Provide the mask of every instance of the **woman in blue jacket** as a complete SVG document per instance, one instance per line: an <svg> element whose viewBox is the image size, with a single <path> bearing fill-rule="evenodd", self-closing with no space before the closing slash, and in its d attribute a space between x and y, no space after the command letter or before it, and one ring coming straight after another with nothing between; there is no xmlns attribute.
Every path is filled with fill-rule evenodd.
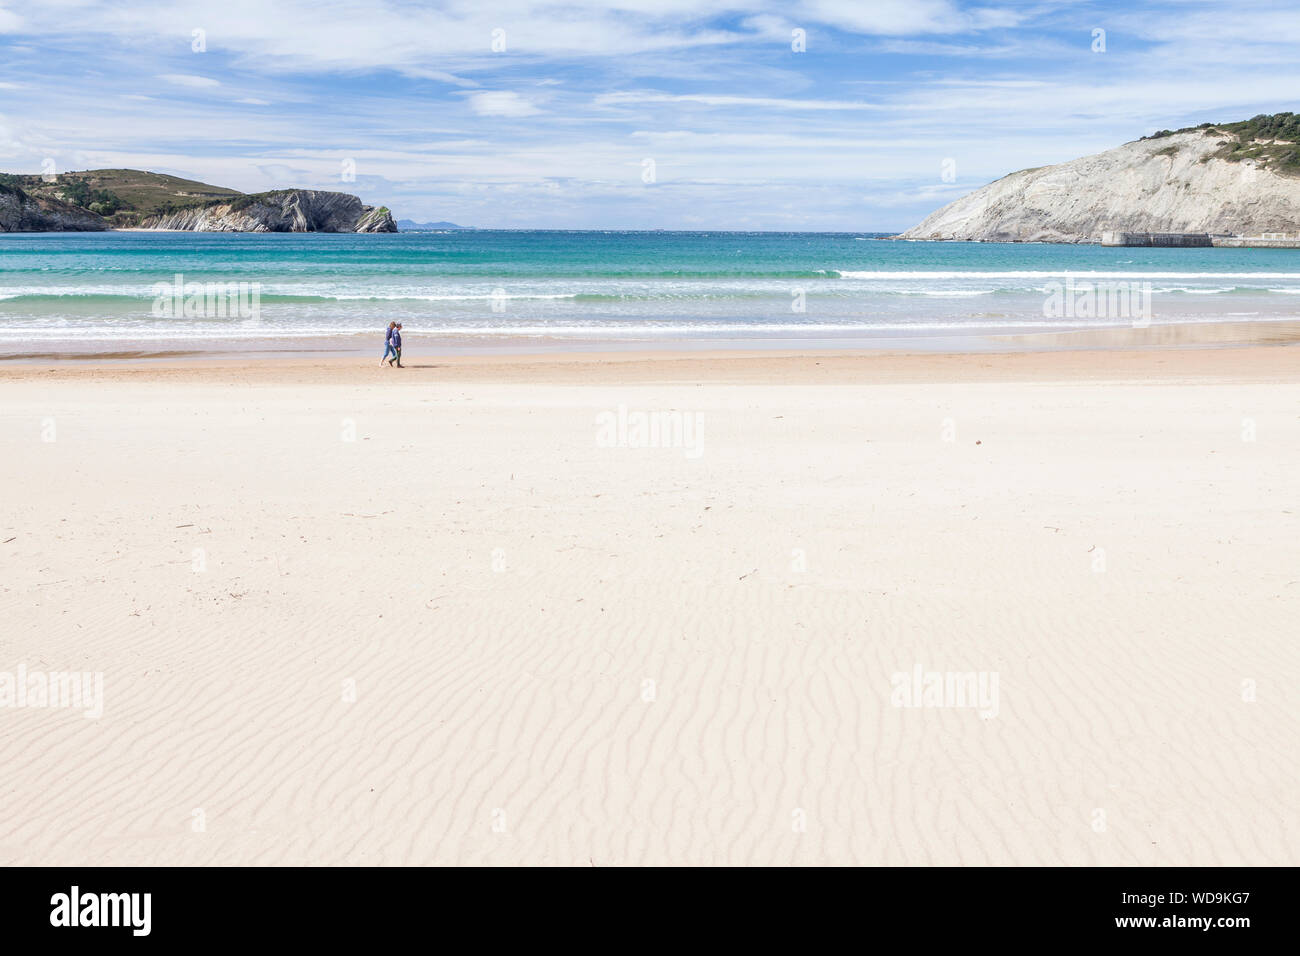
<svg viewBox="0 0 1300 956"><path fill-rule="evenodd" d="M401 330L402 326L400 322L395 324L390 333L390 348L394 354L394 358L389 360L390 367L396 361L396 367L403 367L401 363L401 352L402 348L401 335Z"/></svg>
<svg viewBox="0 0 1300 956"><path fill-rule="evenodd" d="M385 345L385 351L381 360L381 366L385 361L390 359L390 355L396 355L392 342L396 322L390 321L389 325L386 332Z"/></svg>

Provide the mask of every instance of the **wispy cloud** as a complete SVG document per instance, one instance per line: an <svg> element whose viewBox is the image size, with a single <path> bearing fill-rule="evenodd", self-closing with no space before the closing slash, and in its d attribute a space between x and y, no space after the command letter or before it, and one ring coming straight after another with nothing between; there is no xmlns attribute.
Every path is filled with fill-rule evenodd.
<svg viewBox="0 0 1300 956"><path fill-rule="evenodd" d="M708 107L773 109L802 111L811 110L877 110L887 108L881 105L857 101L797 99L709 94L668 94L648 91L644 92L627 91L602 94L596 97L594 103L598 106L657 103L695 104Z"/></svg>
<svg viewBox="0 0 1300 956"><path fill-rule="evenodd" d="M513 91L479 91L466 94L466 100L473 112L480 116L520 117L533 115L542 112L534 102Z"/></svg>
<svg viewBox="0 0 1300 956"><path fill-rule="evenodd" d="M213 88L221 85L218 80L203 76L188 74L159 74L157 78L173 85L194 88Z"/></svg>
<svg viewBox="0 0 1300 956"><path fill-rule="evenodd" d="M1013 27L1024 21L1028 15L1010 6L967 6L948 0L875 0L863 3L858 0L805 0L798 8L801 14L818 22L852 32L874 35L956 34L999 28Z"/></svg>
<svg viewBox="0 0 1300 956"><path fill-rule="evenodd" d="M943 202L1007 172L1097 151L1160 128L1293 108L1300 24L1291 2L1210 0L982 0L331 0L221 0L62 0L0 9L0 90L23 91L0 99L0 167L33 171L49 156L60 169L138 165L252 191L288 184L355 190L405 216L495 225L892 229L908 226ZM355 181L339 177L344 158L356 163ZM645 159L655 160L655 182L642 179ZM1104 52L1096 50L1094 30L1105 30Z"/></svg>

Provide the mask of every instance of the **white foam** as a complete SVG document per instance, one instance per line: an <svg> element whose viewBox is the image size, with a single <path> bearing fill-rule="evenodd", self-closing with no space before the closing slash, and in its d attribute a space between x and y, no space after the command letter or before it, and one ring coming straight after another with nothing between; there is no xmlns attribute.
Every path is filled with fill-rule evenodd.
<svg viewBox="0 0 1300 956"><path fill-rule="evenodd" d="M896 290L899 294L957 298L972 297L995 294L995 290L941 290L921 289Z"/></svg>
<svg viewBox="0 0 1300 956"><path fill-rule="evenodd" d="M437 325L404 328L406 338L463 337L488 339L561 337L590 339L647 338L683 338L712 335L730 338L764 337L779 333L805 337L811 334L854 334L869 336L880 332L917 334L954 333L978 334L1009 330L1062 331L1092 328L1130 328L1131 321L1072 321L1065 323L1042 320L1007 319L998 321L890 323L822 323L808 324L775 322L752 324L706 322L651 324L567 324ZM378 342L382 332L369 325L362 327L317 326L292 328L250 321L236 326L197 327L169 325L146 328L119 325L70 327L66 325L0 329L0 340L49 342L124 341L238 341L326 338L374 338ZM1181 319L1178 324L1217 323L1221 318L1213 316L1202 319Z"/></svg>
<svg viewBox="0 0 1300 956"><path fill-rule="evenodd" d="M383 294L376 293L358 294L313 293L295 292L286 293L272 292L263 292L267 295L295 295L342 301L366 300L387 301L411 300L416 301L482 301L505 300L548 300L576 298L579 293L565 293L545 294L541 293L493 294L470 294L448 295L417 293L405 293Z"/></svg>
<svg viewBox="0 0 1300 956"><path fill-rule="evenodd" d="M1137 271L1114 272L1092 271L868 271L840 270L839 275L844 278L872 280L921 279L963 279L980 280L993 278L1004 279L1167 279L1174 280L1207 279L1232 280L1246 278L1257 278L1278 280L1300 279L1300 273L1252 272L1171 272Z"/></svg>

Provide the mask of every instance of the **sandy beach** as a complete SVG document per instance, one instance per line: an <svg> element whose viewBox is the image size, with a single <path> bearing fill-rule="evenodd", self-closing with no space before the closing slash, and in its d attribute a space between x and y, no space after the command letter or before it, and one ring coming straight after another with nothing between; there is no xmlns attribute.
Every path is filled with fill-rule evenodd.
<svg viewBox="0 0 1300 956"><path fill-rule="evenodd" d="M1300 597L1300 353L1292 346L1212 347L946 355L878 353L688 353L433 358L412 349L402 372L347 358L7 364L0 368L1 674L14 675L0 714L0 862L7 864L1297 864ZM102 693L75 706L17 705L18 672L97 674Z"/></svg>

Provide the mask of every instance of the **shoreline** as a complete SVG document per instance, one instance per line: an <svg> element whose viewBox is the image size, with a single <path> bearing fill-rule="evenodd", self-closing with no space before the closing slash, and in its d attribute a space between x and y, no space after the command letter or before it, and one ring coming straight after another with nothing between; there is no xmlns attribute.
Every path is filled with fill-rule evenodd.
<svg viewBox="0 0 1300 956"><path fill-rule="evenodd" d="M0 386L23 383L100 382L128 381L140 383L274 385L433 385L459 383L606 385L631 384L726 384L821 385L1003 383L1031 382L1161 384L1291 384L1300 382L1300 361L1290 348L1266 345L1226 345L1200 348L1033 351L981 353L890 352L865 350L565 352L485 355L444 355L410 352L403 370L379 365L377 359L344 356L266 357L240 360L173 355L92 361L0 363Z"/></svg>
<svg viewBox="0 0 1300 956"><path fill-rule="evenodd" d="M405 375L408 382L477 381L617 382L622 375L653 382L688 377L703 382L788 380L857 383L868 381L1128 381L1154 376L1188 381L1289 382L1300 380L1300 362L1290 348L1300 344L1300 321L1240 323L1228 322L986 336L977 348L949 338L942 349L932 340L897 339L889 346L825 347L823 339L792 347L699 343L682 340L612 349L605 341L539 349L531 342L520 348L444 349L410 334L404 370L386 369L367 351L299 347L279 350L129 349L67 353L44 351L0 356L0 382L103 379L290 382L372 382Z"/></svg>

